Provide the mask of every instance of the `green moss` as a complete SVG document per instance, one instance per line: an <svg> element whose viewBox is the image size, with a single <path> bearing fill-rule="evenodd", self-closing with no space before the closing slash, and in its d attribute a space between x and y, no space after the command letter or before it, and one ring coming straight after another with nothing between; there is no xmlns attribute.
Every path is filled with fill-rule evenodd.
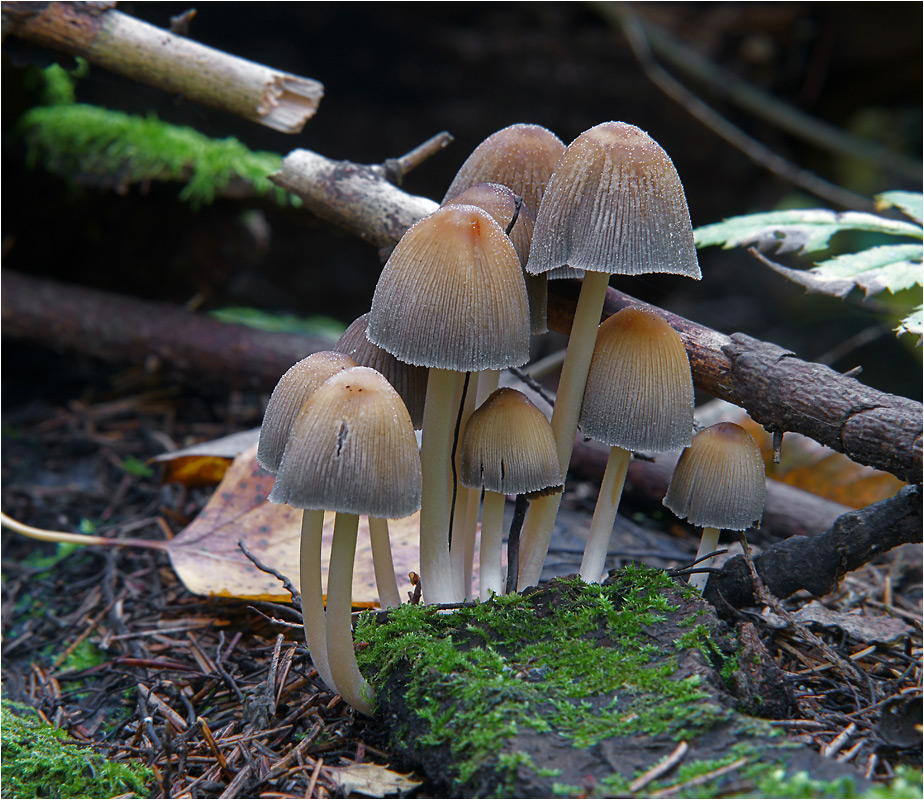
<svg viewBox="0 0 924 800"><path fill-rule="evenodd" d="M521 733L552 731L582 749L610 737L637 734L665 734L677 740L708 730L733 713L711 702L696 677L676 681L677 657L665 657L643 629L661 622L678 607L674 601L675 585L662 571L627 566L610 586L588 585L576 580L558 582L554 601L538 610L534 602L514 594L440 615L428 607L405 606L390 613L383 623L370 613L360 620L356 639L369 643L357 653L361 667L380 686L400 667L409 673L403 696L423 724L423 731L405 732L419 744L450 747L457 784L464 785L485 763L504 772L513 768L496 757L503 742ZM684 634L698 647L709 641L703 625Z"/></svg>
<svg viewBox="0 0 924 800"><path fill-rule="evenodd" d="M130 792L146 795L146 789L153 781L153 773L148 767L136 762L112 762L85 747L65 743L67 732L44 723L30 708L9 702L4 699L2 704L2 797L19 798L64 797L109 797Z"/></svg>
<svg viewBox="0 0 924 800"><path fill-rule="evenodd" d="M152 115L141 117L83 104L59 104L32 109L23 116L20 127L27 145L29 164L41 163L47 169L70 179L96 182L118 187L148 181L186 181L179 197L196 207L209 203L234 180L240 179L249 183L258 194L270 196L282 204L298 200L271 183L267 177L281 167L281 156L272 153L251 151L235 138L212 139L188 127L171 126Z"/></svg>

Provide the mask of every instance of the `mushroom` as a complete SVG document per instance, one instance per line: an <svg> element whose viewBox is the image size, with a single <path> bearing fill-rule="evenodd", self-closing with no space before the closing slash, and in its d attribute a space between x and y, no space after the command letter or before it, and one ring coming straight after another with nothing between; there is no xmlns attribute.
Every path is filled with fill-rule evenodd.
<svg viewBox="0 0 924 800"><path fill-rule="evenodd" d="M532 215L536 215L543 194L554 169L565 149L563 142L553 133L538 124L516 123L494 133L477 146L458 171L443 199L443 204L453 199L463 191L476 184L488 182L504 185L521 197Z"/></svg>
<svg viewBox="0 0 924 800"><path fill-rule="evenodd" d="M315 389L336 373L345 369L357 366L357 362L343 353L331 351L321 351L312 354L293 365L278 382L265 409L263 424L261 428L256 458L261 468L274 475L278 471L293 422L304 403Z"/></svg>
<svg viewBox="0 0 924 800"><path fill-rule="evenodd" d="M632 451L663 451L679 449L690 444L693 425L694 393L689 362L683 342L675 330L656 311L631 307L620 310L600 325L585 388L580 419L582 435L611 446L580 570L581 577L588 582L599 582L603 571L608 546Z"/></svg>
<svg viewBox="0 0 924 800"><path fill-rule="evenodd" d="M468 204L484 209L493 217L509 236L519 257L524 273L530 312L530 325L532 334L547 333L547 282L545 276L529 275L525 270L534 228L533 215L519 196L509 188L497 183L479 183L468 188L450 200L444 201L443 205ZM492 390L497 388L495 383Z"/></svg>
<svg viewBox="0 0 924 800"><path fill-rule="evenodd" d="M428 370L424 367L414 366L398 360L388 352L369 341L365 334L368 321L368 312L359 317L351 323L335 345L337 351L346 354L359 365L371 367L381 373L399 393L406 405L415 428L419 429L422 425L423 410L426 391Z"/></svg>
<svg viewBox="0 0 924 800"><path fill-rule="evenodd" d="M525 286L517 254L509 238L486 211L470 205L443 206L411 227L403 236L385 265L376 286L366 332L367 339L409 364L430 367L424 412L421 451L424 480L420 529L420 570L423 592L428 602L455 602L465 594L460 576L453 577L449 559L450 511L454 469L451 455L464 373L523 364L528 360L529 320Z"/></svg>
<svg viewBox="0 0 924 800"><path fill-rule="evenodd" d="M567 473L589 366L610 275L614 273L634 275L652 272L681 274L697 279L701 277L683 188L670 158L652 138L635 126L620 122L604 122L588 130L569 145L556 167L543 196L537 216L527 271L535 275L566 266L585 271L551 421L555 433L563 475ZM519 584L522 589L538 580L547 551L561 495L554 495L532 503L524 525Z"/></svg>
<svg viewBox="0 0 924 800"><path fill-rule="evenodd" d="M460 452L460 482L469 487L484 489L480 560L480 596L482 600L488 599L492 593L503 594L505 585L501 565L501 549L505 495L540 494L561 491L563 481L551 428L545 415L522 393L514 389L503 388L496 391L472 414L465 431Z"/></svg>
<svg viewBox="0 0 924 800"><path fill-rule="evenodd" d="M368 685L358 669L353 648L351 623L353 566L359 514L381 519L405 517L420 508L421 466L411 419L399 395L382 375L369 367L353 367L336 374L315 390L296 417L269 500L304 509L301 544L301 591L306 637L311 657L323 679L360 713L371 714ZM337 511L329 566L326 616L323 608L320 563L324 510Z"/></svg>
<svg viewBox="0 0 924 800"><path fill-rule="evenodd" d="M680 456L663 502L678 517L704 529L697 556L697 562L716 550L721 529L744 531L760 520L764 508L766 487L765 468L758 443L741 427L731 422L722 422L698 432ZM692 575L689 584L701 591L705 588L709 572ZM715 559L703 560L703 567L709 567Z"/></svg>

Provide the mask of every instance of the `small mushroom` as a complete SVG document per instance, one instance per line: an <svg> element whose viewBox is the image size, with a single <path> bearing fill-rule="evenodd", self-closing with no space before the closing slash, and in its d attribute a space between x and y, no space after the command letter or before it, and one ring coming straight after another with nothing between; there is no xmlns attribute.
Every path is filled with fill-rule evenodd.
<svg viewBox="0 0 924 800"><path fill-rule="evenodd" d="M326 683L325 664L332 686L357 710L371 715L368 685L358 670L353 649L351 623L353 566L359 514L381 519L405 517L420 508L421 468L413 426L400 396L381 374L367 367L353 367L331 377L312 394L295 420L269 500L304 509L301 545L301 594L307 643L313 660ZM328 575L327 612L323 611L320 560L324 510L337 511Z"/></svg>
<svg viewBox="0 0 924 800"><path fill-rule="evenodd" d="M724 421L698 432L680 456L663 502L676 516L704 529L696 560L716 551L721 529L744 531L760 520L764 509L766 488L765 467L758 444L741 426ZM689 584L701 591L705 588L709 572L692 575ZM701 565L708 568L715 559L710 559Z"/></svg>
<svg viewBox="0 0 924 800"><path fill-rule="evenodd" d="M460 482L466 486L484 489L480 561L480 596L482 600L488 599L492 593L503 594L505 584L501 566L502 536L505 495L561 492L563 481L551 428L545 415L521 392L507 387L496 391L471 415L464 434L460 454Z"/></svg>
<svg viewBox="0 0 924 800"><path fill-rule="evenodd" d="M610 275L614 273L633 275L652 272L681 274L697 279L701 277L683 188L670 158L650 136L636 127L622 122L606 122L589 129L572 142L560 159L545 191L537 217L527 270L531 274L545 273L566 266L585 271L573 322L551 422L556 438L562 471L567 472L580 412L581 402ZM538 581L561 498L554 496L533 502L523 528L524 548L520 568L520 589Z"/></svg>
<svg viewBox="0 0 924 800"><path fill-rule="evenodd" d="M262 468L274 475L278 471L293 422L304 403L315 389L336 373L345 369L357 366L357 362L340 352L322 351L312 354L296 363L284 374L275 387L265 411L258 444L257 461Z"/></svg>
<svg viewBox="0 0 924 800"><path fill-rule="evenodd" d="M529 358L529 321L525 285L518 258L510 239L486 211L468 204L442 207L410 228L400 240L379 277L368 319L366 338L404 362L430 368L424 412L421 451L424 479L420 531L420 570L423 593L428 602L455 602L465 595L461 576L454 576L450 566L449 539L451 498L453 490L451 453L464 373L524 364Z"/></svg>
<svg viewBox="0 0 924 800"><path fill-rule="evenodd" d="M690 367L685 347L678 333L656 311L631 307L620 310L600 325L585 389L580 420L581 431L585 436L611 446L580 570L581 577L589 583L600 580L632 451L665 451L678 449L690 443L693 425L694 393Z"/></svg>
<svg viewBox="0 0 924 800"><path fill-rule="evenodd" d="M408 409L415 428L419 429L422 425L423 411L427 382L428 372L426 367L414 366L401 361L383 349L371 343L365 335L368 319L368 312L359 317L351 323L335 345L337 351L345 354L355 361L357 365L370 367L381 373L399 393Z"/></svg>

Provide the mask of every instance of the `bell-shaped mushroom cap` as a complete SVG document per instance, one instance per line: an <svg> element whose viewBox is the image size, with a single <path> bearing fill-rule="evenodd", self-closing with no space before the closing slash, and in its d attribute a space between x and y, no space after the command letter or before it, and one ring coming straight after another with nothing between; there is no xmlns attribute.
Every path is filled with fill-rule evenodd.
<svg viewBox="0 0 924 800"><path fill-rule="evenodd" d="M682 452L663 502L676 515L696 526L733 530L745 530L760 519L764 509L766 487L765 470L759 447L753 438L741 427L733 423L723 422L702 430L693 437L691 445Z"/></svg>
<svg viewBox="0 0 924 800"><path fill-rule="evenodd" d="M520 392L513 389L503 388L493 392L469 418L460 448L460 482L464 485L505 494L550 493L561 490L563 482L553 431L545 415Z"/></svg>
<svg viewBox="0 0 924 800"><path fill-rule="evenodd" d="M493 134L478 145L459 170L445 195L443 203L454 198L464 190L478 183L489 182L505 185L522 198L533 216L537 213L544 190L555 167L566 147L554 133L543 127L535 124L518 123L509 126Z"/></svg>
<svg viewBox="0 0 924 800"><path fill-rule="evenodd" d="M688 356L679 334L656 312L639 308L624 308L604 321L599 328L584 394L580 423L583 434L608 445L636 451L666 451L686 446L690 443L693 425L694 393Z"/></svg>
<svg viewBox="0 0 924 800"><path fill-rule="evenodd" d="M411 227L398 243L384 267L376 287L367 326L367 338L402 361L416 365L466 372L520 365L528 361L529 315L525 284L517 254L509 238L486 211L471 205L443 206Z"/></svg>
<svg viewBox="0 0 924 800"><path fill-rule="evenodd" d="M567 148L549 182L538 213L527 271L535 275L567 265L572 269L634 275L655 272L682 274L697 279L701 278L688 209L680 179L668 155L646 132L623 122L604 122L579 135Z"/></svg>
<svg viewBox="0 0 924 800"><path fill-rule="evenodd" d="M416 439L409 415L399 395L381 374L368 367L354 367L333 376L315 391L296 419L269 499L275 503L287 503L298 508L335 511L386 518L398 518L414 513L420 506L422 477Z"/></svg>
<svg viewBox="0 0 924 800"><path fill-rule="evenodd" d="M525 266L528 260L534 225L533 217L524 201L520 203L517 211L517 195L508 187L495 183L479 183L468 188L442 205L470 204L485 209L506 232L515 215L517 220L508 234L519 257L524 274L530 313L531 333L538 334L547 332L547 281L544 275L537 276L525 273Z"/></svg>
<svg viewBox="0 0 924 800"><path fill-rule="evenodd" d="M428 376L427 368L410 365L397 359L386 351L370 342L366 336L368 313L360 316L345 331L336 344L337 351L345 353L359 365L373 368L382 374L398 392L407 407L415 428L421 428Z"/></svg>
<svg viewBox="0 0 924 800"><path fill-rule="evenodd" d="M293 422L306 400L319 386L336 373L358 365L353 359L339 352L321 351L310 355L295 364L284 374L275 387L265 411L256 458L261 467L272 474L278 471Z"/></svg>

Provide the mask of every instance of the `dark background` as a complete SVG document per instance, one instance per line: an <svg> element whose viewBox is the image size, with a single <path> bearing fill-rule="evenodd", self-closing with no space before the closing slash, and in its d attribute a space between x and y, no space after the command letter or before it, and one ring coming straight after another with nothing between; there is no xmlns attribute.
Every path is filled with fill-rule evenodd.
<svg viewBox="0 0 924 800"><path fill-rule="evenodd" d="M184 101L97 68L78 86L78 100L186 124L215 137L235 136L253 148L283 153L300 146L333 158L373 163L402 154L442 129L452 132L455 143L407 177L406 190L439 199L468 153L489 134L513 122L542 123L567 142L601 120L621 119L645 128L672 156L685 185L694 226L783 204L827 206L765 171L708 130L648 81L620 31L610 26L589 4L517 3L200 3L189 35L207 45L321 81L326 91L317 116L293 137ZM123 195L73 187L41 170L27 170L12 124L33 99L21 84L25 64L48 56L8 39L4 46L4 131L3 230L6 268L146 298L195 303L205 309L237 304L302 314L327 314L347 323L368 308L380 264L374 249L297 211L262 207L271 236L261 243L242 221L242 204L225 200L195 212L176 200L177 185L157 185ZM815 116L918 158L921 150L921 4L881 3L644 3L635 9L740 78ZM727 333L738 330L790 347L802 358L831 360L836 370L864 366L863 381L885 390L920 398L920 356L888 331L890 321L833 299L807 296L742 252L702 251L703 282L656 276L613 285ZM710 95L709 89L679 75L687 85L743 129L791 161L866 196L891 189L921 190L919 185L808 145ZM163 27L188 4L127 2L119 10ZM871 341L857 348L849 342L858 335ZM26 372L36 358L27 348Z"/></svg>

